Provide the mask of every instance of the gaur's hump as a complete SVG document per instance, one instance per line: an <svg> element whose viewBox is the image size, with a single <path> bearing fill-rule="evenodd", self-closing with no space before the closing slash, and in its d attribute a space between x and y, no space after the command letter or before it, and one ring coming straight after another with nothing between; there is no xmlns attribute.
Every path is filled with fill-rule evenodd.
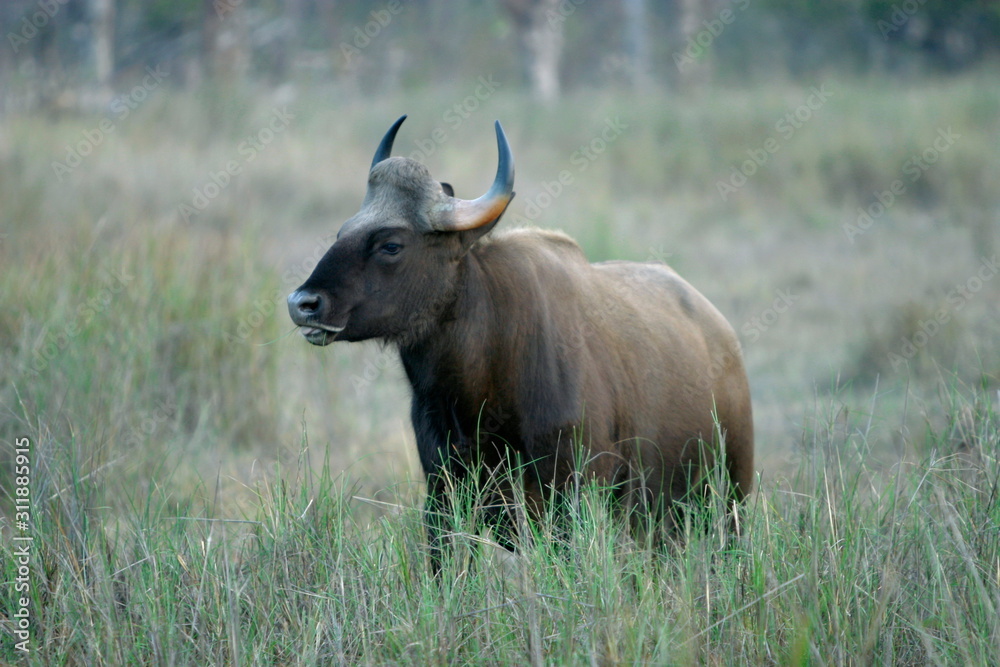
<svg viewBox="0 0 1000 667"><path fill-rule="evenodd" d="M562 253L577 254L581 259L585 259L585 255L577 242L565 233L555 230L547 230L531 227L525 227L506 230L495 233L487 238L488 242L522 246L533 248L545 248Z"/></svg>

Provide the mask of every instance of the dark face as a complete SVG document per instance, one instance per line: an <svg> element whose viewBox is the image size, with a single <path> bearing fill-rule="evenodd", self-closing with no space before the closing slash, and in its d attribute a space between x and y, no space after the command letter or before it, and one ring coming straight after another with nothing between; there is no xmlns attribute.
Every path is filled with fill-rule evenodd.
<svg viewBox="0 0 1000 667"><path fill-rule="evenodd" d="M488 193L474 202L453 198L450 186L436 182L422 165L408 158L388 158L388 153L401 118L382 141L369 174L368 190L360 211L344 223L335 241L303 285L288 297L289 315L309 343L322 346L338 340L357 341L376 339L402 344L419 339L435 326L456 296L459 261L471 244L493 227L512 197L513 166L502 130L496 125L501 156L496 182Z"/></svg>
<svg viewBox="0 0 1000 667"><path fill-rule="evenodd" d="M344 223L335 242L320 261L307 281L288 298L290 316L308 341L316 345L327 345L335 340L358 341L372 339L396 341L417 336L434 322L453 297L457 262L462 250L461 232L436 232L421 224L419 200L407 192L393 188L382 197L368 197L361 211ZM439 184L431 182L429 176L424 185L430 194L444 192Z"/></svg>

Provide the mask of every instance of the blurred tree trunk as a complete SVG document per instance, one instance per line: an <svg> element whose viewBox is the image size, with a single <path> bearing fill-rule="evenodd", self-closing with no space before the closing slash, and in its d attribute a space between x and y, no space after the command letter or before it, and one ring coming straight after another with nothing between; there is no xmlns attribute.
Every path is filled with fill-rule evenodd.
<svg viewBox="0 0 1000 667"><path fill-rule="evenodd" d="M337 10L339 9L337 0L325 0L327 1L317 3L316 9L321 22L331 42L334 40L338 15Z"/></svg>
<svg viewBox="0 0 1000 667"><path fill-rule="evenodd" d="M461 59L461 54L456 43L452 36L452 32L457 24L454 16L455 12L454 4L448 0L430 0L428 5L429 23L434 28L428 32L427 39L432 53L438 54L443 62L453 62Z"/></svg>
<svg viewBox="0 0 1000 667"><path fill-rule="evenodd" d="M648 83L650 69L648 43L646 26L647 22L647 15L646 0L624 0L625 18L625 49L629 62L629 68L628 72L633 86L638 89L644 88Z"/></svg>
<svg viewBox="0 0 1000 667"><path fill-rule="evenodd" d="M244 78L249 68L248 39L244 17L244 4L233 0L203 0L202 45L203 67L207 68L209 76L217 81L229 84L238 83Z"/></svg>
<svg viewBox="0 0 1000 667"><path fill-rule="evenodd" d="M272 52L268 74L273 84L280 84L285 82L289 79L296 51L300 41L300 27L304 21L304 3L300 0L283 0L280 4L279 28L274 39L274 43L269 45Z"/></svg>
<svg viewBox="0 0 1000 667"><path fill-rule="evenodd" d="M704 22L710 17L714 4L713 0L679 0L680 18L680 27L682 35L682 48L687 49L689 44L696 44L697 35L705 28ZM711 70L710 66L711 58L710 54L702 50L700 56L693 62L684 62L684 66L679 67L681 75L681 85L686 86L696 86L706 83L710 78Z"/></svg>
<svg viewBox="0 0 1000 667"><path fill-rule="evenodd" d="M90 7L93 30L92 46L96 80L99 91L103 95L111 95L115 63L114 54L114 37L115 7L114 0L91 0Z"/></svg>
<svg viewBox="0 0 1000 667"><path fill-rule="evenodd" d="M567 16L559 10L560 0L500 0L512 20L516 31L519 52L525 77L536 97L544 103L549 103L558 98L560 91L559 67L564 41L564 23Z"/></svg>
<svg viewBox="0 0 1000 667"><path fill-rule="evenodd" d="M326 2L319 2L317 6L318 19L323 29L323 35L329 41L330 47L330 59L331 67L335 68L335 65L339 51L337 47L337 36L338 16L337 12L339 3L335 0L329 0Z"/></svg>

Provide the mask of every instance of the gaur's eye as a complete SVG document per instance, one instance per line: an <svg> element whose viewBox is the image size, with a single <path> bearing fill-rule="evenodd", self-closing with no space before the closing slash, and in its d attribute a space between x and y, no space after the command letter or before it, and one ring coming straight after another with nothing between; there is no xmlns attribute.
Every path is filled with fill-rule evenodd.
<svg viewBox="0 0 1000 667"><path fill-rule="evenodd" d="M402 245L397 243L389 242L382 245L379 249L380 252L387 255L395 255L399 253L402 249Z"/></svg>

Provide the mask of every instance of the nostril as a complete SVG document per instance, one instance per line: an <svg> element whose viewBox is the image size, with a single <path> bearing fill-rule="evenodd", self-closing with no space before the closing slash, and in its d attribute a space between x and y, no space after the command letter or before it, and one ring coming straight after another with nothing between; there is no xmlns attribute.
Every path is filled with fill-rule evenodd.
<svg viewBox="0 0 1000 667"><path fill-rule="evenodd" d="M306 316L315 314L320 309L321 301L320 296L314 293L306 292L299 290L290 295L289 300L289 305L301 314Z"/></svg>
<svg viewBox="0 0 1000 667"><path fill-rule="evenodd" d="M298 306L301 311L314 312L318 309L320 301L319 296L309 296L299 300Z"/></svg>

